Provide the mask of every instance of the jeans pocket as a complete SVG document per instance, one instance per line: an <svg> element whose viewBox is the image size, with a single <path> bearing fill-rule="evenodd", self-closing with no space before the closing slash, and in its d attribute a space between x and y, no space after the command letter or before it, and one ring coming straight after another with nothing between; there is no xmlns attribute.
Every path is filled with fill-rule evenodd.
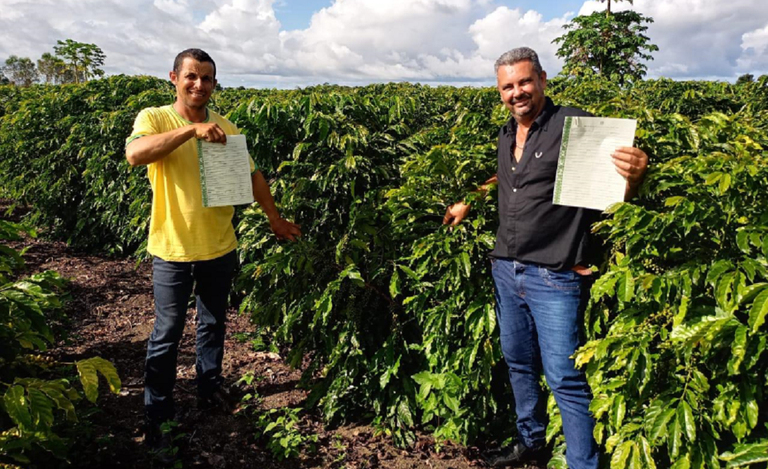
<svg viewBox="0 0 768 469"><path fill-rule="evenodd" d="M582 279L578 273L572 270L555 271L541 267L539 270L541 277L548 286L561 290L565 290L570 291L577 290L581 287Z"/></svg>

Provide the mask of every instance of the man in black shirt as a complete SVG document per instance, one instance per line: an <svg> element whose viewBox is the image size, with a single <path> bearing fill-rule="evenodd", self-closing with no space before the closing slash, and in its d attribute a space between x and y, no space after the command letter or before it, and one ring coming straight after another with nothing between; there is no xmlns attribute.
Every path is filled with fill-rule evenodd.
<svg viewBox="0 0 768 469"><path fill-rule="evenodd" d="M591 395L584 372L576 369L571 356L580 345L583 311L588 295L591 271L589 267L594 249L590 242L590 225L599 218L599 212L583 208L553 205L552 198L565 116L590 116L585 110L556 106L544 93L547 81L536 52L526 47L506 51L496 62L497 83L501 98L513 116L499 131L497 174L479 189L499 183L499 212L500 224L491 257L501 344L514 394L517 417L518 443L502 449L490 462L497 467L541 458L544 453L546 422L546 403L539 385L539 376L543 370L560 410L567 445L566 458L570 469L598 469L598 452L593 436L594 420L589 411ZM635 196L647 168L648 157L641 149L620 146L612 155L615 168L627 181L626 199ZM469 212L469 206L461 202L448 207L443 223L458 224Z"/></svg>

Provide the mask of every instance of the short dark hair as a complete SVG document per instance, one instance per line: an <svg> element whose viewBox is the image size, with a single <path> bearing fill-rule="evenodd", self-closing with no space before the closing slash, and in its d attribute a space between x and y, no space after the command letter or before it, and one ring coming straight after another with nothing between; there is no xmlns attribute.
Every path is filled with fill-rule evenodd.
<svg viewBox="0 0 768 469"><path fill-rule="evenodd" d="M173 71L178 74L180 72L183 62L185 58L191 58L199 62L207 62L212 64L214 69L214 79L216 75L216 65L214 61L209 54L204 51L200 49L195 48L191 48L183 51L178 54L174 60Z"/></svg>
<svg viewBox="0 0 768 469"><path fill-rule="evenodd" d="M541 74L543 70L537 54L533 49L526 47L519 47L508 51L501 55L495 63L495 73L498 73L498 69L504 66L513 65L518 62L528 60L532 62L534 69L534 73Z"/></svg>

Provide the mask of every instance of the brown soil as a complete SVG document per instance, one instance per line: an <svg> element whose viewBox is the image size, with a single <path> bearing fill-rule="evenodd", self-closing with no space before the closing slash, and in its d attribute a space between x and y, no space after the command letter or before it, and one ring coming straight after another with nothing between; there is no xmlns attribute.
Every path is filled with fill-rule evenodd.
<svg viewBox="0 0 768 469"><path fill-rule="evenodd" d="M487 467L478 449L449 444L441 445L438 450L430 436L422 435L413 449L405 450L395 447L390 438L378 434L370 425L354 424L338 428L325 428L317 414L302 413L301 428L305 435L318 435L316 450L305 450L297 457L280 461L268 449L266 439L256 437L255 420L268 409L301 406L308 393L296 387L301 372L289 367L278 354L254 351L248 340L236 339L253 329L248 318L231 309L225 350L224 375L234 395L241 396L255 391L260 399L234 416L226 416L214 410L199 410L196 405L194 379L194 310L189 311L179 357L176 396L181 437L178 442L182 467L275 469L282 468L412 468L461 469ZM151 264L76 252L62 243L28 239L10 244L15 249L26 247L27 274L53 269L69 279L71 299L66 308L68 337L51 352L59 359L71 361L100 355L114 363L122 380L120 395L109 394L102 386L97 406L90 417L89 435L73 445L71 467L87 468L148 468L161 466L147 451L142 430L143 412L143 364L147 339L153 327ZM252 386L234 384L248 371L256 376Z"/></svg>

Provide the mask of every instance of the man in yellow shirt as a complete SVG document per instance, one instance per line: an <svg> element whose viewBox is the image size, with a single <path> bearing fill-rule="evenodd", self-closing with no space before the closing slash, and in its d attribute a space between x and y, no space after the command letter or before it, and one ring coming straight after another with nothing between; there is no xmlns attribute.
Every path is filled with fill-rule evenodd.
<svg viewBox="0 0 768 469"><path fill-rule="evenodd" d="M196 297L197 319L197 352L196 369L199 400L206 405L222 401L221 374L225 328L225 316L232 279L237 264L235 232L232 225L233 207L203 207L197 149L198 139L225 144L228 136L240 133L234 124L206 107L216 83L216 65L208 54L198 49L188 49L177 55L169 78L176 88L176 101L173 105L142 110L135 122L133 131L126 144L126 158L132 166L146 165L153 193L148 251L153 257L153 280L155 304L155 325L148 344L145 374L145 409L148 428L148 442L159 449L168 444L159 431L160 423L174 418L175 411L172 391L175 383L178 345L183 331L188 299L193 290ZM251 160L253 195L268 217L271 229L279 239L295 240L301 233L299 226L280 217L265 178Z"/></svg>

